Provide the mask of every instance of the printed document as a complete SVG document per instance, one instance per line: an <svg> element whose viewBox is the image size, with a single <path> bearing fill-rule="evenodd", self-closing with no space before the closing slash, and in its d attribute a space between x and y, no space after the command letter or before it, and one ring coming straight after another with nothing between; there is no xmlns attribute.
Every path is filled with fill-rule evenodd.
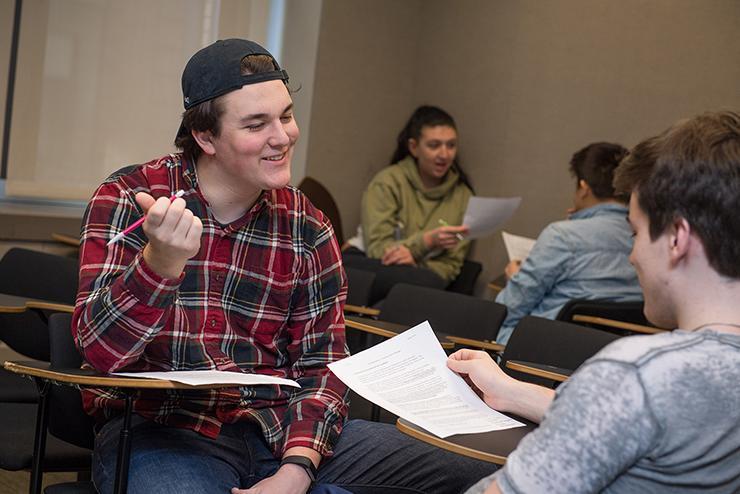
<svg viewBox="0 0 740 494"><path fill-rule="evenodd" d="M521 197L507 198L499 198L477 197L475 196L470 198L463 220L463 224L469 227L469 233L465 236L471 239L483 237L496 231L507 221L509 220L521 203Z"/></svg>
<svg viewBox="0 0 740 494"><path fill-rule="evenodd" d="M509 261L518 260L523 262L528 256L536 241L535 239L511 234L505 231L502 231L502 235Z"/></svg>
<svg viewBox="0 0 740 494"><path fill-rule="evenodd" d="M330 370L349 387L364 398L442 438L457 434L485 432L512 428L525 425L488 407L473 391L460 376L448 369L446 365L447 357L428 322L424 322L392 338L345 359L329 364Z"/></svg>
<svg viewBox="0 0 740 494"><path fill-rule="evenodd" d="M158 379L173 381L194 386L216 384L233 384L236 386L246 386L267 384L288 386L300 388L300 385L295 381L288 379L265 375L213 370L196 370L192 371L141 372L121 372L112 374L117 376Z"/></svg>

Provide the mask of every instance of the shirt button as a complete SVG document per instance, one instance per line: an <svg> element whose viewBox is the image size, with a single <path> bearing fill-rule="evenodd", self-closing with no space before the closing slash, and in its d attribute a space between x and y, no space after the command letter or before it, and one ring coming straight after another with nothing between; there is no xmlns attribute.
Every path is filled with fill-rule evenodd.
<svg viewBox="0 0 740 494"><path fill-rule="evenodd" d="M210 324L210 325L212 328L216 326L216 322L215 319L211 319Z"/></svg>
<svg viewBox="0 0 740 494"><path fill-rule="evenodd" d="M220 281L219 282L222 280L222 276L221 274L217 274L216 277L216 281Z"/></svg>

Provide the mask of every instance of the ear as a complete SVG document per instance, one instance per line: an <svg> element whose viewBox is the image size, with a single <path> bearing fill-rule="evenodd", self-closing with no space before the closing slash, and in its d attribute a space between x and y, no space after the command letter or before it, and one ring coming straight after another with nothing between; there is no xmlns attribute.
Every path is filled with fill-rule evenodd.
<svg viewBox="0 0 740 494"><path fill-rule="evenodd" d="M690 251L691 245L693 240L691 234L691 226L685 218L677 217L673 222L670 228L669 239L669 258L672 265L677 264L686 258Z"/></svg>
<svg viewBox="0 0 740 494"><path fill-rule="evenodd" d="M201 148L204 153L208 155L215 155L215 148L213 144L213 134L209 131L201 131L191 130L191 134L195 140Z"/></svg>
<svg viewBox="0 0 740 494"><path fill-rule="evenodd" d="M590 185L584 180L580 179L578 182L577 192L581 197L585 197L589 195L592 193Z"/></svg>
<svg viewBox="0 0 740 494"><path fill-rule="evenodd" d="M408 148L409 152L414 158L418 158L418 148L419 144L417 140L413 138L409 138L408 141Z"/></svg>

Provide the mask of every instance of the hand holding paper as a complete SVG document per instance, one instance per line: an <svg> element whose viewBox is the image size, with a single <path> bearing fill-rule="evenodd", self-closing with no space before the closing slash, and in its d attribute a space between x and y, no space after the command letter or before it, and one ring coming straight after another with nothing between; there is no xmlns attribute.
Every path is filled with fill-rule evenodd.
<svg viewBox="0 0 740 494"><path fill-rule="evenodd" d="M329 365L330 370L353 390L365 398L440 437L445 437L456 434L482 432L518 427L522 424L488 407L461 378L447 367L447 357L427 321L364 351Z"/></svg>

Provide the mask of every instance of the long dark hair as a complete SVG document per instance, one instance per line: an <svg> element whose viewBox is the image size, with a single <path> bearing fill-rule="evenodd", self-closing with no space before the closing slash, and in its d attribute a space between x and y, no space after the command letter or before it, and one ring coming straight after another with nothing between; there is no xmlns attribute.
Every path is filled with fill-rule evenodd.
<svg viewBox="0 0 740 494"><path fill-rule="evenodd" d="M397 146L391 158L390 165L397 163L410 155L408 144L409 139L413 139L417 141L420 139L423 127L445 126L457 130L455 122L451 115L440 108L428 105L422 105L415 110L397 137ZM452 168L456 170L460 177L460 181L473 191L467 176L461 167L456 155L453 161Z"/></svg>

